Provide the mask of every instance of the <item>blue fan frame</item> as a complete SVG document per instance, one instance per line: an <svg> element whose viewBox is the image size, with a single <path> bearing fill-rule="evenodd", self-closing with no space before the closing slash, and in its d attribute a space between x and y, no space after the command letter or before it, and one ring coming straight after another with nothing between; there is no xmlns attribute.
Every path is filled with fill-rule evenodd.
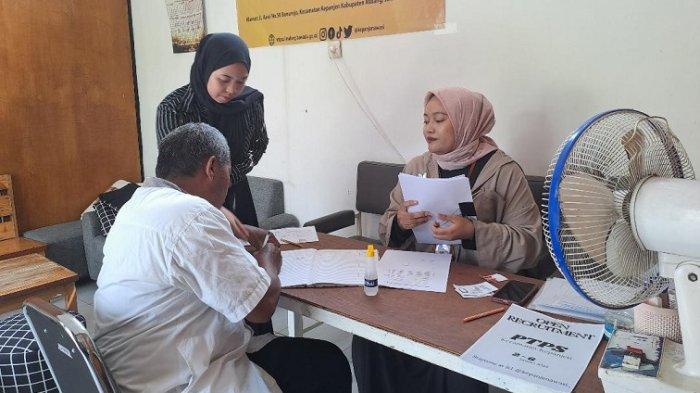
<svg viewBox="0 0 700 393"><path fill-rule="evenodd" d="M633 112L648 116L642 112L631 109L616 109L597 114L590 118L577 129L565 142L560 152L554 169L552 173L551 181L548 196L548 211L549 233L556 263L562 273L571 286L583 297L595 304L605 308L610 308L587 295L578 284L567 264L566 264L559 234L561 216L559 206L560 205L558 192L566 162L577 141L592 124L604 117L617 112Z"/></svg>

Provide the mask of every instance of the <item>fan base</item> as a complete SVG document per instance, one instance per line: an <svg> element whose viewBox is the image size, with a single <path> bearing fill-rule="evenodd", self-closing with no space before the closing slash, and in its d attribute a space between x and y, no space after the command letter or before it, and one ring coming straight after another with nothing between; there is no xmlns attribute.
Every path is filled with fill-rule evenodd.
<svg viewBox="0 0 700 393"><path fill-rule="evenodd" d="M659 372L657 378L627 373L629 372L599 368L598 374L603 384L604 389L606 393L644 393L653 392L676 393L700 392L700 378L686 375L678 373L677 369L679 364L683 363L683 346L668 339L665 342Z"/></svg>

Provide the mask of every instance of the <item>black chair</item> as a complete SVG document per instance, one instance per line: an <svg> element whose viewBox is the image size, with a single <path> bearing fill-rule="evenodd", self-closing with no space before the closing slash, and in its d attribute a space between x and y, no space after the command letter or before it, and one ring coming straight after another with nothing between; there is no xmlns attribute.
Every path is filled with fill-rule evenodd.
<svg viewBox="0 0 700 393"><path fill-rule="evenodd" d="M43 300L36 298L31 298L24 302L23 311L41 351L49 367L60 392L83 393L115 393L119 391L116 384L111 377L97 348L83 325L71 314Z"/></svg>
<svg viewBox="0 0 700 393"><path fill-rule="evenodd" d="M383 215L389 205L389 194L398 182L398 175L403 169L404 165L369 161L363 161L358 164L357 175L356 212L352 210L343 210L306 222L303 226L315 226L317 231L323 233L329 233L344 228L356 225L358 235L350 237L352 238L375 244L381 244L378 240L363 236L362 231L362 214L367 213L379 215Z"/></svg>

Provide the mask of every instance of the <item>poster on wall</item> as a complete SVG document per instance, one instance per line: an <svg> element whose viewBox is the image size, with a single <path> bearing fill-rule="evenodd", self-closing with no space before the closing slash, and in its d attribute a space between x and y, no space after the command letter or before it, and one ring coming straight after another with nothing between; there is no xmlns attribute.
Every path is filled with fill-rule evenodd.
<svg viewBox="0 0 700 393"><path fill-rule="evenodd" d="M443 28L445 21L445 0L298 0L294 1L278 0L237 0L237 6L239 33L250 47L285 45L333 40L340 40L439 29Z"/></svg>
<svg viewBox="0 0 700 393"><path fill-rule="evenodd" d="M165 0L171 33L173 52L178 53L192 52L196 51L199 43L205 34L205 26L203 0Z"/></svg>

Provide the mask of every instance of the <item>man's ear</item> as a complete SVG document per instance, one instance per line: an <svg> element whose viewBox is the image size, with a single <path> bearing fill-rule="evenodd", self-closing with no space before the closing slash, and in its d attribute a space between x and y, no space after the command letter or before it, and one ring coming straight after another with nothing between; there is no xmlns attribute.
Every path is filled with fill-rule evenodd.
<svg viewBox="0 0 700 393"><path fill-rule="evenodd" d="M216 168L216 164L217 162L215 157L214 156L210 156L206 161L204 166L205 174L209 180L213 180L215 176Z"/></svg>

